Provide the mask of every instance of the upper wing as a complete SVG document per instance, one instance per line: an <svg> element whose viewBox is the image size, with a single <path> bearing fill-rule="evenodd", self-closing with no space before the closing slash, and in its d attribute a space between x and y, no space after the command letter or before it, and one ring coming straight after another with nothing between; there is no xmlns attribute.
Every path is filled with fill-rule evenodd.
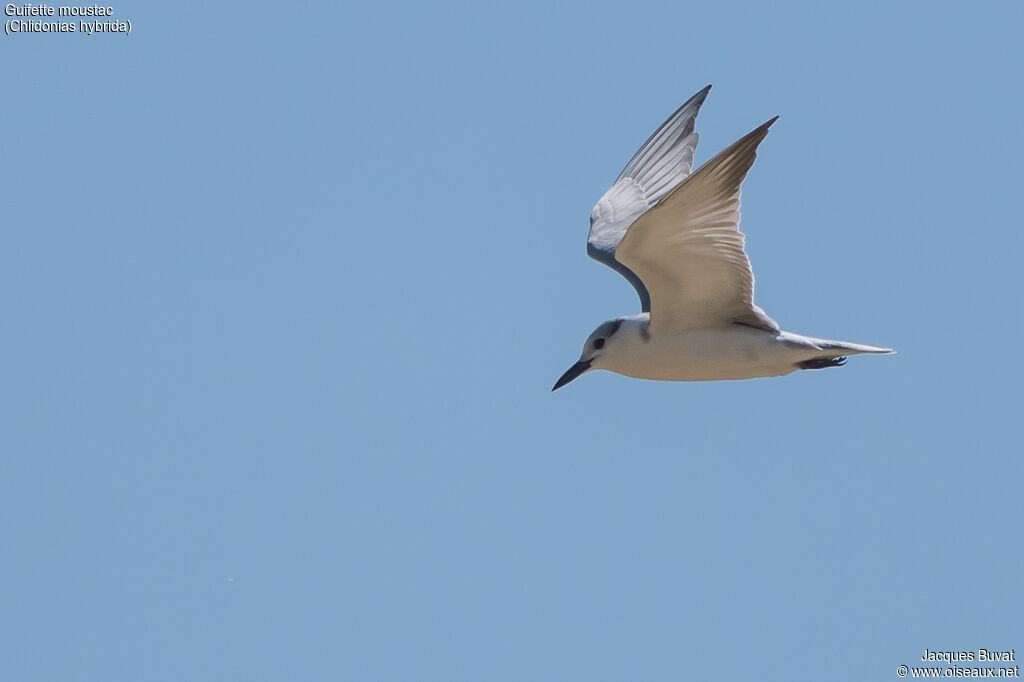
<svg viewBox="0 0 1024 682"><path fill-rule="evenodd" d="M728 147L688 177L655 206L641 215L632 225L616 249L616 258L640 278L651 296L651 325L664 329L684 329L733 322L774 330L779 326L753 303L754 278L749 260L744 250L744 236L739 230L741 184L756 157L756 149L775 121L775 117Z"/></svg>
<svg viewBox="0 0 1024 682"><path fill-rule="evenodd" d="M592 211L587 250L589 255L619 272L635 287L640 297L643 311L650 311L650 295L641 280L616 257L616 250L630 225L676 187L689 175L698 138L694 130L695 118L710 89L710 84L692 97L664 122L636 153Z"/></svg>

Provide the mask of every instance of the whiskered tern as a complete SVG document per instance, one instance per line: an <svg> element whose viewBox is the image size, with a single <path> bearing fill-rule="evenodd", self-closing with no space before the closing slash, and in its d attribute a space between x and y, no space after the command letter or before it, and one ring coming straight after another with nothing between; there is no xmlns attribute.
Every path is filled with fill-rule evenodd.
<svg viewBox="0 0 1024 682"><path fill-rule="evenodd" d="M738 140L690 174L699 134L694 132L695 118L711 87L707 86L682 105L641 147L592 211L587 250L590 256L620 273L635 287L641 301L642 313L601 323L587 339L579 360L562 375L551 390L556 390L589 370L602 369L635 378L680 381L734 380L785 375L800 369L819 369L844 365L847 355L893 353L891 349L786 333L753 302L754 277L739 228L741 183L754 162L757 150L777 116Z"/></svg>

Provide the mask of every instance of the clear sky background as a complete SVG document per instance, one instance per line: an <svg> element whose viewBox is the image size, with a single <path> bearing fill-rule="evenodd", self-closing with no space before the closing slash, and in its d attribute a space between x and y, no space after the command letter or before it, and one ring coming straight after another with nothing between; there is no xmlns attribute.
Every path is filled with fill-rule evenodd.
<svg viewBox="0 0 1024 682"><path fill-rule="evenodd" d="M0 35L3 213L0 234L0 515L3 561L0 678L13 681L432 680L886 680L930 650L1014 649L1024 657L1020 297L1024 5L1017 2L432 4L428 3L116 3L114 19L132 21L132 35ZM598 322L640 309L630 285L584 255L590 209L639 145L680 103L709 82L715 85L699 117L698 163L778 113L744 189L743 226L757 277L757 302L789 331L898 348L898 356L852 358L845 368L743 382L657 384L594 371L554 394L549 391Z"/></svg>

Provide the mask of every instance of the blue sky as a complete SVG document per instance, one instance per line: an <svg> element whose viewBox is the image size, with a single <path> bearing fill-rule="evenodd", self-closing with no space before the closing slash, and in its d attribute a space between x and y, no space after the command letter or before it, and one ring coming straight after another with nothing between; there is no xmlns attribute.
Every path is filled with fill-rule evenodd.
<svg viewBox="0 0 1024 682"><path fill-rule="evenodd" d="M12 680L665 680L684 679L887 680L929 650L1024 649L1020 412L1020 188L1023 181L1020 3L439 4L305 3L296 4L120 3L114 17L132 20L132 35L14 35L0 38L4 130L0 185L5 196L0 249L3 589L1 678ZM600 321L639 310L630 285L584 255L589 210L638 146L680 103L709 82L715 85L699 117L698 163L778 113L744 189L743 221L762 308L793 332L896 347L898 356L853 358L845 368L740 383L654 383L595 371L552 395L550 388Z"/></svg>

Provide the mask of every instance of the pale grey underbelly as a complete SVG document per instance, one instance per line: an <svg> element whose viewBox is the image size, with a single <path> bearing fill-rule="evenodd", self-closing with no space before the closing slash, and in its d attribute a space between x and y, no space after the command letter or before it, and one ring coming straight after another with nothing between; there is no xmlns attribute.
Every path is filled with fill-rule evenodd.
<svg viewBox="0 0 1024 682"><path fill-rule="evenodd" d="M682 381L736 380L787 375L798 369L798 363L821 351L793 335L776 335L738 327L733 329L711 330L684 333L662 341L652 339L643 346L633 347L627 357L623 357L603 368L635 378Z"/></svg>

